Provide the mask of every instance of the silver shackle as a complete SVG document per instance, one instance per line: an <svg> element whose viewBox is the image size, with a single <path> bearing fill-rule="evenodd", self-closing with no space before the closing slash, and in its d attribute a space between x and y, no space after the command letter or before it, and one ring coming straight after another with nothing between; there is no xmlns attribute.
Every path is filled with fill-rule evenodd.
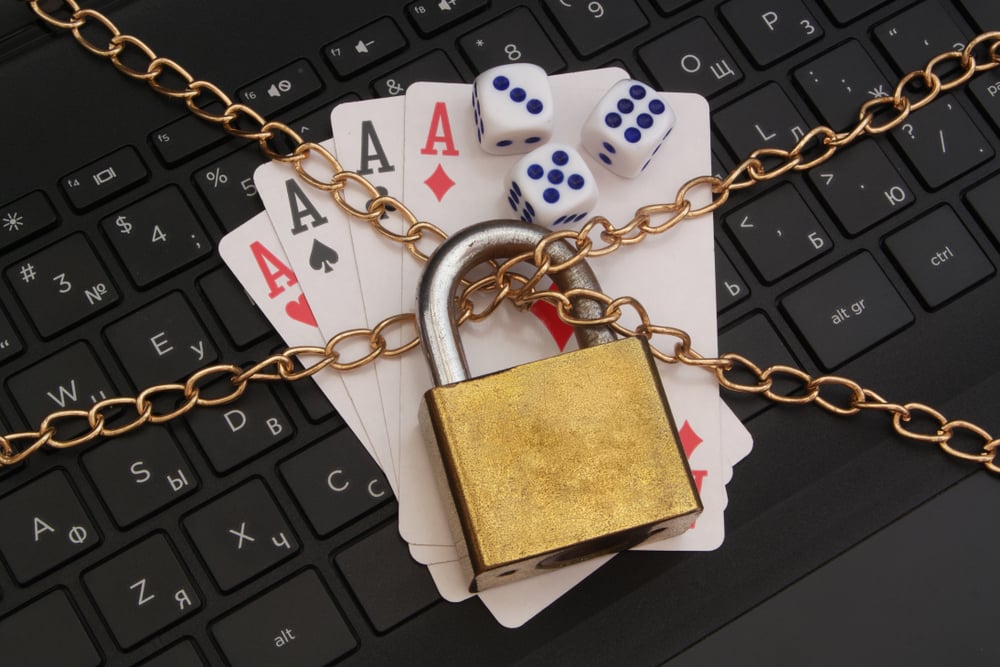
<svg viewBox="0 0 1000 667"><path fill-rule="evenodd" d="M508 258L533 249L550 231L542 227L514 220L493 220L469 226L445 240L428 261L418 288L417 305L417 323L420 337L436 385L440 386L468 380L470 376L467 360L459 339L456 306L456 292L462 278L474 267L491 259ZM578 288L601 291L596 277L586 262L580 262L551 276L561 291ZM608 325L575 327L575 334L580 347L590 347L615 341L615 334ZM595 319L604 316L604 306L591 298L577 297L571 300L575 314L584 319ZM567 262L575 253L570 245L562 241L547 246L549 258L555 263Z"/></svg>

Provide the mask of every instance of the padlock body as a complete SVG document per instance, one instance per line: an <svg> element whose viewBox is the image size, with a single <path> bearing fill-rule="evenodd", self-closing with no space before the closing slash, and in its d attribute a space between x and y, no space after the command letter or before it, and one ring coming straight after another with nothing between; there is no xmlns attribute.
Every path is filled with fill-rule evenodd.
<svg viewBox="0 0 1000 667"><path fill-rule="evenodd" d="M426 394L421 419L444 498L454 500L449 506L452 529L471 591L476 592L558 567L685 532L703 509L648 346L644 339L631 338L563 354L464 382L430 389Z"/></svg>

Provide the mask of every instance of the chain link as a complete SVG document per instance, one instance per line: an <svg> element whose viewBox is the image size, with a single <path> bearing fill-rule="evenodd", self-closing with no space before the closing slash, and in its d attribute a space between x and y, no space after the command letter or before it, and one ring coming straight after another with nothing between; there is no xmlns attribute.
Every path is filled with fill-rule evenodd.
<svg viewBox="0 0 1000 667"><path fill-rule="evenodd" d="M665 363L698 367L713 373L721 387L734 392L757 394L780 404L814 405L840 417L868 411L886 413L898 435L917 442L936 443L947 455L983 464L990 471L1000 474L1000 465L995 461L1000 441L975 423L948 419L932 407L918 403L894 404L850 379L834 375L812 376L798 368L778 364L762 369L740 354L728 353L715 358L705 358L693 349L690 336L682 330L653 324L643 306L631 297L614 298L591 290L537 290L542 279L591 258L599 258L666 232L685 220L710 214L725 204L732 193L798 171L814 169L863 136L883 134L900 126L914 112L981 72L1000 66L1000 31L978 34L963 50L940 53L920 69L901 77L891 96L868 100L861 106L854 126L841 133L823 125L811 129L790 149L760 148L722 178L702 175L681 185L673 202L643 206L621 227L600 216L589 219L580 230L551 232L532 251L495 266L495 273L468 284L460 297L460 321L484 319L506 300L523 309L540 300L553 304L561 320L572 325L606 323L621 335L647 337L655 357ZM118 70L163 95L183 100L190 112L235 136L258 141L262 152L272 160L290 164L305 182L330 194L336 204L352 218L369 224L379 235L403 245L413 257L424 262L429 254L417 244L444 239L446 234L435 225L418 219L400 200L379 194L367 178L344 169L335 156L316 143L306 142L289 125L265 119L248 106L235 102L211 82L196 79L175 61L161 57L141 39L123 33L106 15L68 0L51 13L41 8L38 0L27 0L32 10L47 24L70 32L87 51L110 60ZM0 435L0 466L16 464L43 447L64 448L129 433L149 423L168 422L199 406L223 405L241 397L250 382L302 380L328 368L343 372L407 352L420 344L412 312L389 317L369 329L353 329L336 334L323 346L292 347L247 367L222 364L201 368L182 383L157 384L132 397L113 397L99 401L88 410L60 410L45 417L37 431ZM572 312L571 298L584 295L605 305L604 315L597 320L579 320ZM552 243L569 243L575 254L554 266L546 250ZM367 345L367 352L347 361L339 348L352 338ZM410 332L399 347L388 348L385 333L395 327ZM218 379L228 380L230 391L222 396L202 394ZM967 451L953 442L958 434L980 441L979 451ZM275 150L273 141L281 135L294 147L288 154ZM656 335L673 341L669 352L652 344ZM793 383L792 392L776 392L776 380ZM621 323L628 310L639 320L633 328ZM530 277L516 272L515 266L534 264ZM473 301L481 293L486 303L477 313ZM206 111L212 101L222 104L222 113ZM696 193L709 202L695 208ZM367 201L363 208L349 202Z"/></svg>

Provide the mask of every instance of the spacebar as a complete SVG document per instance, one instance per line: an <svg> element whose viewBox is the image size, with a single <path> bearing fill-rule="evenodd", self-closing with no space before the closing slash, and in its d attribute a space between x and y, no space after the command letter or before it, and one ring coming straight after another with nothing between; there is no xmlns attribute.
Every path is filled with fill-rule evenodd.
<svg viewBox="0 0 1000 667"><path fill-rule="evenodd" d="M850 258L793 291L781 300L781 306L823 367L830 370L876 345L912 322L913 315L870 253L864 252Z"/></svg>

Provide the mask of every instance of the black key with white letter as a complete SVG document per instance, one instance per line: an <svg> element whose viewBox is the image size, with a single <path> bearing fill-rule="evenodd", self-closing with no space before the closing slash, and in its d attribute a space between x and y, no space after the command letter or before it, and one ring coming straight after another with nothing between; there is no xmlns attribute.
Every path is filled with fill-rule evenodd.
<svg viewBox="0 0 1000 667"><path fill-rule="evenodd" d="M900 73L908 72L923 68L932 57L949 50L961 50L965 44L964 30L957 25L943 8L941 3L934 0L926 0L896 15L875 27L874 32L875 38L891 57Z"/></svg>
<svg viewBox="0 0 1000 667"><path fill-rule="evenodd" d="M148 176L148 171L137 151L132 146L125 146L61 178L60 184L74 208L81 210L87 209L126 190L132 186L145 180Z"/></svg>
<svg viewBox="0 0 1000 667"><path fill-rule="evenodd" d="M725 226L765 282L773 282L832 249L833 243L794 187L788 184L783 184L733 211L724 217Z"/></svg>
<svg viewBox="0 0 1000 667"><path fill-rule="evenodd" d="M16 200L0 207L0 249L5 249L16 245L56 225L57 221L56 213L48 199L41 191L35 191Z"/></svg>
<svg viewBox="0 0 1000 667"><path fill-rule="evenodd" d="M759 147L790 149L804 134L807 127L806 122L786 95L776 83L770 83L744 96L715 114L714 121L723 139L740 161Z"/></svg>
<svg viewBox="0 0 1000 667"><path fill-rule="evenodd" d="M229 591L298 552L299 546L297 538L261 480L253 479L243 485L197 510L183 520L184 526L222 591Z"/></svg>
<svg viewBox="0 0 1000 667"><path fill-rule="evenodd" d="M388 17L384 17L349 34L324 47L324 51L331 66L338 77L347 78L384 60L406 47L406 39L394 21Z"/></svg>
<svg viewBox="0 0 1000 667"><path fill-rule="evenodd" d="M196 611L202 604L198 593L176 555L173 547L163 534L154 534L85 573L83 580L118 644L124 649L129 649L166 627Z"/></svg>
<svg viewBox="0 0 1000 667"><path fill-rule="evenodd" d="M54 471L32 481L0 499L0 551L17 581L26 583L60 564L79 556L99 543L100 537L65 473L61 471Z"/></svg>
<svg viewBox="0 0 1000 667"><path fill-rule="evenodd" d="M815 18L809 12L801 0L734 0L721 6L721 13L733 33L741 42L758 66L764 67L822 37L823 32Z"/></svg>
<svg viewBox="0 0 1000 667"><path fill-rule="evenodd" d="M586 58L596 54L646 26L648 22L635 0L618 0L606 3L570 3L563 0L546 0L545 5L555 21L566 34L568 41L581 57Z"/></svg>
<svg viewBox="0 0 1000 667"><path fill-rule="evenodd" d="M530 11L523 7L519 7L487 23L464 35L459 40L459 45L477 73L492 67L519 61L534 63L552 74L563 70L567 65Z"/></svg>
<svg viewBox="0 0 1000 667"><path fill-rule="evenodd" d="M232 667L258 667L262 665L326 665L354 649L357 642L325 586L314 570L306 570L278 585L212 624L210 630L221 650Z"/></svg>
<svg viewBox="0 0 1000 667"><path fill-rule="evenodd" d="M137 285L141 288L157 283L161 278L211 252L212 246L197 218L178 188L171 186L155 193L103 219L100 224Z"/></svg>
<svg viewBox="0 0 1000 667"><path fill-rule="evenodd" d="M831 210L847 234L854 236L910 205L915 201L915 197L896 167L892 165L880 147L874 141L863 141L839 152L820 167L809 172L808 177L815 190Z"/></svg>
<svg viewBox="0 0 1000 667"><path fill-rule="evenodd" d="M913 322L913 315L870 254L863 252L848 259L796 289L781 300L781 306L824 368L830 370L864 352Z"/></svg>
<svg viewBox="0 0 1000 667"><path fill-rule="evenodd" d="M980 248L950 207L944 206L935 209L915 222L887 237L885 243L887 248L928 308L935 308L968 288L993 274L994 268Z"/></svg>
<svg viewBox="0 0 1000 667"><path fill-rule="evenodd" d="M187 415L187 419L212 466L219 473L225 473L272 447L289 439L295 434L295 428L266 385L250 385L238 401L218 410L193 411ZM224 393L226 387L220 387L220 393Z"/></svg>
<svg viewBox="0 0 1000 667"><path fill-rule="evenodd" d="M107 440L84 455L83 462L116 522L120 527L127 527L197 489L198 479L188 462L166 428L162 426L151 426L138 433L133 433Z"/></svg>
<svg viewBox="0 0 1000 667"><path fill-rule="evenodd" d="M661 89L697 93L709 97L743 80L743 73L734 57L730 54L709 25L704 19L698 18L688 22L648 43L638 49L638 56Z"/></svg>
<svg viewBox="0 0 1000 667"><path fill-rule="evenodd" d="M742 301L749 296L750 292L749 288L723 250L717 244L715 245L717 310L720 312Z"/></svg>
<svg viewBox="0 0 1000 667"><path fill-rule="evenodd" d="M392 493L381 471L352 432L345 428L308 447L279 465L279 470L317 534L324 536L390 500Z"/></svg>
<svg viewBox="0 0 1000 667"><path fill-rule="evenodd" d="M114 305L119 299L119 294L97 254L82 234L73 234L9 267L5 275L42 336L50 337Z"/></svg>
<svg viewBox="0 0 1000 667"><path fill-rule="evenodd" d="M89 346L79 341L14 375L8 381L8 388L29 426L36 427L46 415L56 410L69 409L86 409L101 400L118 394L117 388L111 381Z"/></svg>
<svg viewBox="0 0 1000 667"><path fill-rule="evenodd" d="M216 348L186 300L179 292L173 292L106 328L104 332L136 387L177 380L215 360L217 356Z"/></svg>
<svg viewBox="0 0 1000 667"><path fill-rule="evenodd" d="M892 92L887 79L879 70L861 44L854 40L850 40L794 71L793 75L796 82L817 109L827 126L840 129L850 127L857 119L858 108L870 99L887 96Z"/></svg>
<svg viewBox="0 0 1000 667"><path fill-rule="evenodd" d="M913 166L921 180L931 189L937 189L994 156L994 149L956 99L950 96L945 96L910 115L905 122L892 132L892 137Z"/></svg>

